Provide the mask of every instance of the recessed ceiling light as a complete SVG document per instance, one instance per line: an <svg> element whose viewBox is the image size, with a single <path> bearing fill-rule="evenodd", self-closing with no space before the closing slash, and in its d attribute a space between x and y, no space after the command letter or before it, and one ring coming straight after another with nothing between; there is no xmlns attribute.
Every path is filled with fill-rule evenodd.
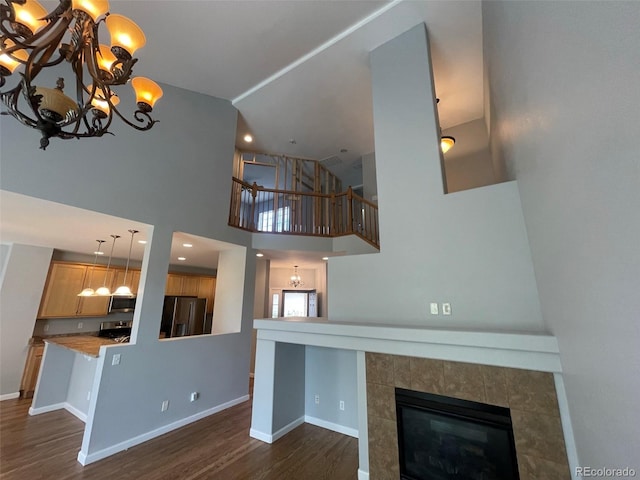
<svg viewBox="0 0 640 480"><path fill-rule="evenodd" d="M297 141L296 140L292 138L292 139L289 140L289 143L292 144L297 144Z"/></svg>
<svg viewBox="0 0 640 480"><path fill-rule="evenodd" d="M138 240L138 243L141 244L145 244L148 242L145 240Z"/></svg>
<svg viewBox="0 0 640 480"><path fill-rule="evenodd" d="M183 243L183 245L182 246L186 248L192 248L193 246L192 244L188 243Z"/></svg>
<svg viewBox="0 0 640 480"><path fill-rule="evenodd" d="M104 252L100 251L94 251L93 253L97 255L104 255Z"/></svg>
<svg viewBox="0 0 640 480"><path fill-rule="evenodd" d="M257 252L256 257L262 257L265 255L262 253L258 253Z"/></svg>
<svg viewBox="0 0 640 480"><path fill-rule="evenodd" d="M345 148L341 148L343 149L340 149L340 153L347 153L348 151L349 150Z"/></svg>
<svg viewBox="0 0 640 480"><path fill-rule="evenodd" d="M329 260L329 257L325 257L327 256L323 257L322 256L322 260L327 261Z"/></svg>
<svg viewBox="0 0 640 480"><path fill-rule="evenodd" d="M185 261L186 259L186 257L178 257L177 259L180 261Z"/></svg>
<svg viewBox="0 0 640 480"><path fill-rule="evenodd" d="M243 137L245 142L250 143L253 141L253 137L249 134L247 134Z"/></svg>

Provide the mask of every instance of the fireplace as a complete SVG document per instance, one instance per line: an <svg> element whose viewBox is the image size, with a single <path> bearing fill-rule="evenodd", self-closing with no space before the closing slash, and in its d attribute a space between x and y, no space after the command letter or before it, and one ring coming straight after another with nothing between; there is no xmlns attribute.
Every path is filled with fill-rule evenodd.
<svg viewBox="0 0 640 480"><path fill-rule="evenodd" d="M432 394L397 388L395 393L397 421L400 476L401 480L519 480L510 412L507 408Z"/></svg>

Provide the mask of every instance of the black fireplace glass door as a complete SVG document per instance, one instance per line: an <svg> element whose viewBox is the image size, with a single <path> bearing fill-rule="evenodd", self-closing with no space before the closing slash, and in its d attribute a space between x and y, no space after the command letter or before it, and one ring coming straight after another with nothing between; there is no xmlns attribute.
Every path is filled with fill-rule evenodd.
<svg viewBox="0 0 640 480"><path fill-rule="evenodd" d="M512 432L509 417L508 422L493 422L483 418L473 418L465 414L461 414L458 406L455 413L443 411L433 411L422 406L411 406L400 403L397 408L401 480L519 480Z"/></svg>

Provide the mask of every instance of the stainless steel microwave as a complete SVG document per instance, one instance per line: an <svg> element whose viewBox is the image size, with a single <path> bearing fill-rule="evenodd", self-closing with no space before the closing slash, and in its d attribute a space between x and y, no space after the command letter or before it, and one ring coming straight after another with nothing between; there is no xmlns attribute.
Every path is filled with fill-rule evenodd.
<svg viewBox="0 0 640 480"><path fill-rule="evenodd" d="M110 300L109 309L109 313L122 313L133 312L135 308L136 298L137 297L112 296Z"/></svg>

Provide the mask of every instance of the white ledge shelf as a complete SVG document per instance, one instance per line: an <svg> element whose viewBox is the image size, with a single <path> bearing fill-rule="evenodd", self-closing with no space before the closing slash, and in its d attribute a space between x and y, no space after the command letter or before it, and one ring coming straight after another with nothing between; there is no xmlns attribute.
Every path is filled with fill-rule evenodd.
<svg viewBox="0 0 640 480"><path fill-rule="evenodd" d="M534 333L472 331L468 330L454 330L393 324L345 322L334 322L324 318L291 317L275 319L254 319L254 326L258 331L258 339L331 348L392 354L524 369L560 373L561 369L557 340L554 336Z"/></svg>

